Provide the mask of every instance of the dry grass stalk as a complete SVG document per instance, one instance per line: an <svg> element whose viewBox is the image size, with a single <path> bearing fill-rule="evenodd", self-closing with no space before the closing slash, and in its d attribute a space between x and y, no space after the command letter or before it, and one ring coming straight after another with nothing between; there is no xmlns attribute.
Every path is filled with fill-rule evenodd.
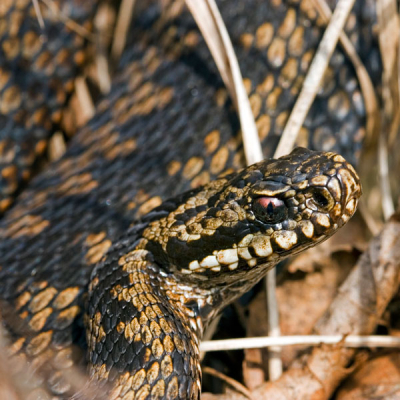
<svg viewBox="0 0 400 400"><path fill-rule="evenodd" d="M70 18L62 12L61 12L56 3L52 0L40 0L45 4L55 17L61 21L70 29L79 35L90 41L95 41L95 35L87 29Z"/></svg>
<svg viewBox="0 0 400 400"><path fill-rule="evenodd" d="M118 13L117 21L114 34L113 39L111 50L111 58L113 65L117 65L120 58L125 47L127 36L128 30L131 23L135 6L136 0L122 0Z"/></svg>
<svg viewBox="0 0 400 400"><path fill-rule="evenodd" d="M205 367L201 369L204 374L208 374L218 378L222 380L232 387L238 392L245 396L246 398L251 399L252 399L251 392L243 385L239 382L233 379L213 368L209 367Z"/></svg>
<svg viewBox="0 0 400 400"><path fill-rule="evenodd" d="M369 347L400 348L400 338L393 336L367 335L368 336L354 335L294 335L290 336L271 337L267 336L263 337L258 337L234 339L205 341L200 344L200 350L208 352L226 350L237 350L278 346L296 346L301 345L308 346L313 345L317 346L323 344L341 344L345 347L354 348Z"/></svg>
<svg viewBox="0 0 400 400"><path fill-rule="evenodd" d="M379 38L383 67L383 74L382 79L383 83L382 94L383 100L382 125L382 129L379 136L378 149L379 172L381 192L382 208L383 215L386 220L391 216L395 208L393 202L389 176L388 146L388 142L395 141L391 137L393 133L398 131L399 115L399 76L398 65L399 43L399 36L398 32L400 27L396 1L392 0L377 0L377 13L379 29Z"/></svg>
<svg viewBox="0 0 400 400"><path fill-rule="evenodd" d="M262 151L254 119L241 74L239 66L230 38L214 0L206 0L202 1L190 0L186 0L186 4L192 13L214 58L216 64L223 80L230 94L234 104L238 112L243 135L243 140L247 164L252 164L263 159Z"/></svg>
<svg viewBox="0 0 400 400"><path fill-rule="evenodd" d="M329 24L326 29L317 51L312 61L298 98L283 132L281 140L275 153L275 157L282 156L288 152L288 148L292 149L299 131L319 89L324 74L348 16L354 4L354 0L339 0L336 6Z"/></svg>
<svg viewBox="0 0 400 400"><path fill-rule="evenodd" d="M268 315L268 335L272 338L279 338L281 334L279 319L279 312L276 293L276 272L275 268L269 271L268 270L265 280L266 296ZM283 370L283 366L281 358L281 348L278 346L272 346L268 355L268 363L269 379L273 381L277 380L282 374Z"/></svg>
<svg viewBox="0 0 400 400"><path fill-rule="evenodd" d="M100 5L95 17L94 22L96 34L96 48L95 61L97 72L97 79L100 90L103 95L107 94L111 88L111 77L109 69L108 50L108 36L109 25L114 22L114 13L109 4L105 3Z"/></svg>
<svg viewBox="0 0 400 400"><path fill-rule="evenodd" d="M365 139L367 142L371 140L371 137L375 134L379 124L378 118L379 114L378 99L373 85L370 78L369 74L357 53L352 43L344 31L342 31L339 36L339 40L343 48L353 65L360 85L367 113L367 119L366 130L367 134ZM325 23L328 23L332 16L332 12L326 0L311 0L318 11L320 16L323 18Z"/></svg>
<svg viewBox="0 0 400 400"><path fill-rule="evenodd" d="M78 77L75 81L75 88L78 100L81 106L81 112L84 124L89 120L89 119L93 117L95 112L95 107L88 88L84 77Z"/></svg>
<svg viewBox="0 0 400 400"><path fill-rule="evenodd" d="M238 112L242 130L242 134L245 153L247 164L249 165L262 160L263 156L260 142L254 118L246 92L237 59L227 31L214 0L197 1L193 0L186 0L186 3L198 25L213 56L222 78L229 92ZM278 310L275 291L276 290L275 271L271 270L267 275L266 281L267 301L270 331L271 336L279 336L280 334ZM280 352L279 348L271 349L270 360L270 375L271 379L276 379L282 374L282 363L280 359Z"/></svg>
<svg viewBox="0 0 400 400"><path fill-rule="evenodd" d="M65 152L66 150L66 145L64 137L62 133L63 132L58 131L50 138L48 146L48 150L49 160L51 161L55 161L61 158Z"/></svg>
<svg viewBox="0 0 400 400"><path fill-rule="evenodd" d="M32 0L32 1L37 18L39 24L41 29L44 29L45 26L43 16L41 12L40 7L38 1L40 0Z"/></svg>

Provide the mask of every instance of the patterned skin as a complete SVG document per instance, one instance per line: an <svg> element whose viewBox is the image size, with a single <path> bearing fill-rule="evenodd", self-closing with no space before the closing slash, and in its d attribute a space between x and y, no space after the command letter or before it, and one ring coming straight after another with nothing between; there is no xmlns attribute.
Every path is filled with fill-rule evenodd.
<svg viewBox="0 0 400 400"><path fill-rule="evenodd" d="M220 176L229 174L244 167L238 121L213 63L192 19L178 1L149 2L138 10L127 47L109 95L98 105L95 116L72 140L66 154L35 178L0 223L0 298L12 312L4 321L9 333L11 358L22 370L27 359L43 377L44 385L54 398L69 398L75 391L68 378L68 369L82 365L87 346L83 319L90 278L94 267L110 251L111 261L118 246L125 250L117 259L122 257L139 237L128 227L169 198L178 198L184 191L197 189ZM250 0L234 2L220 1L221 10L237 50L266 157L271 155L296 97L322 31L321 22L306 2ZM356 77L344 54L339 48L335 53L318 97L302 129L299 141L313 148L336 151L356 160L364 131L365 113ZM236 277L242 272L243 256L235 269L232 247L217 250L232 250L224 254L231 263L215 264L214 248L209 247L206 254L190 254L182 266L174 260L176 279L191 283L197 276L210 274L217 285L219 273L230 264ZM105 313L95 311L96 298L105 298L95 291L107 286L107 281L96 287L94 277L91 308L87 325L94 336ZM374 48L370 29L355 23L348 28L359 47ZM154 248L144 249L158 258L157 250L166 244L163 233L154 240L150 230L143 239ZM183 343L194 351L190 375L197 382L196 338L200 330ZM99 379L108 371L102 367L102 352L96 361L94 348L92 370ZM219 310L218 304L202 308L202 314L211 315ZM180 234L196 236L197 224ZM358 6L351 20L358 21L363 14ZM127 244L120 236L131 232L133 242ZM248 244L250 256L257 246L255 241ZM214 262L213 266L202 271L201 263ZM126 371L130 374L136 367L129 364ZM138 279L145 284L148 277L140 275ZM193 393L197 393L198 384L192 382ZM168 296L178 298L182 294L171 292ZM167 265L159 260L154 268ZM162 343L166 352L173 346ZM178 246L172 252L184 254ZM181 364L178 360L174 365L178 372ZM276 237L270 244L276 250ZM104 352L112 343L107 339ZM168 212L176 212L180 203ZM111 312L117 317L118 308ZM174 349L182 348L174 342ZM242 280L237 286L246 286ZM170 282L164 276L162 282Z"/></svg>
<svg viewBox="0 0 400 400"><path fill-rule="evenodd" d="M89 56L86 46L92 30L94 15L98 4L97 0L82 1L60 0L52 1L52 8L39 1L44 28L40 28L34 4L31 0L2 0L0 7L0 171L0 213L4 212L12 203L13 196L23 182L28 180L32 173L32 165L46 150L47 140L52 132L59 127L63 116L63 110L74 87L74 80ZM81 32L75 31L63 20L67 17L81 27ZM55 8L59 14L54 13Z"/></svg>
<svg viewBox="0 0 400 400"><path fill-rule="evenodd" d="M334 153L323 153L297 148L289 155L276 160L266 160L165 202L144 217L141 223L133 226L109 251L105 261L94 270L90 286L87 326L92 378L97 386L100 381L110 381L114 386L111 399L138 398L199 399L201 386L201 372L198 346L204 329L223 307L245 292L256 283L277 263L289 255L295 254L319 243L329 237L348 221L355 211L361 191L359 179L353 168L340 156Z"/></svg>

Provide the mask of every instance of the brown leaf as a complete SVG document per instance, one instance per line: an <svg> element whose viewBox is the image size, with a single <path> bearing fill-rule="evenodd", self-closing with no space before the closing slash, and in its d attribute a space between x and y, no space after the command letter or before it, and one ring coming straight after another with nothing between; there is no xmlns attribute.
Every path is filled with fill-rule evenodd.
<svg viewBox="0 0 400 400"><path fill-rule="evenodd" d="M348 378L345 383L336 396L336 400L351 400L355 399L360 400L374 399L397 400L400 398L400 353L393 353L370 360Z"/></svg>

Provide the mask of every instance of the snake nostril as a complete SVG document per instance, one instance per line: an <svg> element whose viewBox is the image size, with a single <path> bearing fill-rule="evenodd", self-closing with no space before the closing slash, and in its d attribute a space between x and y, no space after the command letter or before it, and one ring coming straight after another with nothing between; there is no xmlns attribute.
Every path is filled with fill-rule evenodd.
<svg viewBox="0 0 400 400"><path fill-rule="evenodd" d="M329 203L328 199L320 193L315 193L314 195L314 199L317 204L322 207L326 207Z"/></svg>

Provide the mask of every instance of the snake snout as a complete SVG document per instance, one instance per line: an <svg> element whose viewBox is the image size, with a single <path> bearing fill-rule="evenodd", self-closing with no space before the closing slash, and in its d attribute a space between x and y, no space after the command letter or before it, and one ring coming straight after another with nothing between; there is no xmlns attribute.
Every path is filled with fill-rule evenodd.
<svg viewBox="0 0 400 400"><path fill-rule="evenodd" d="M344 224L352 217L355 212L357 207L358 201L362 193L362 189L360 179L354 169L350 164L346 163L345 168L341 168L338 172L338 179L340 180L342 191L342 199L341 203L343 211L342 218L341 218Z"/></svg>
<svg viewBox="0 0 400 400"><path fill-rule="evenodd" d="M321 240L332 235L336 230L344 225L351 217L354 213L357 207L358 200L361 195L361 186L359 177L354 169L341 155L331 152L306 152L301 149L297 149L288 157L291 157L294 153L296 157L302 157L295 172L295 177L291 179L293 188L299 187L300 193L296 198L302 204L298 206L302 220L309 220L313 225L313 240ZM306 224L306 222L302 222L300 225Z"/></svg>

